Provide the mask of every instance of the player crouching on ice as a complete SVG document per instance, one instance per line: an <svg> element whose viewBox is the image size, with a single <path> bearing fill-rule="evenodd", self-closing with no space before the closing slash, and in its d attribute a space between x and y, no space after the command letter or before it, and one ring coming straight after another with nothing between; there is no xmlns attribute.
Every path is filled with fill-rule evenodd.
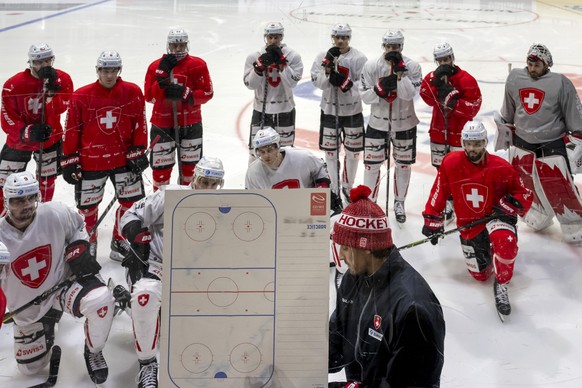
<svg viewBox="0 0 582 388"><path fill-rule="evenodd" d="M114 310L114 298L99 276L100 266L90 254L89 239L82 216L72 208L56 201L41 203L39 185L33 174L26 171L9 175L3 188L6 217L0 220L0 238L10 253L10 263L4 267L0 276L2 288L6 293L8 309L15 310L74 275L74 281L48 296L45 300L29 307L14 315L14 345L16 362L21 373L28 375L37 374L48 364L55 337L55 326L61 318L63 310L77 318L85 317L84 329L85 337L84 356L89 375L94 383L101 384L107 380L108 368L102 353L111 328Z"/></svg>
<svg viewBox="0 0 582 388"><path fill-rule="evenodd" d="M165 189L190 189L190 187L177 185L164 185L157 191L135 203L123 216L121 220L122 235L129 240L131 247L122 264L126 269L126 278L131 291L131 313L137 354L140 366L138 377L138 388L145 388L159 387L157 378L158 366L156 356L159 346L159 333L162 284L163 233ZM203 156L195 167L191 188L195 190L214 190L223 187L224 181L224 168L220 159L212 157Z"/></svg>
<svg viewBox="0 0 582 388"><path fill-rule="evenodd" d="M532 192L525 187L516 170L505 160L486 151L487 141L487 130L480 121L469 121L464 126L461 133L461 140L464 151L455 151L446 155L439 169L423 214L425 222L422 233L428 237L435 236L431 243L437 245L439 234L444 232L442 212L448 198L452 194L454 211L457 215L457 226L461 227L472 222L489 217L489 222L483 222L460 231L460 239L466 264L470 274L478 281L484 281L495 273L494 292L496 307L502 318L511 312L507 288L513 274L514 262L518 251L517 240L517 216L523 216L530 208L533 198Z"/></svg>

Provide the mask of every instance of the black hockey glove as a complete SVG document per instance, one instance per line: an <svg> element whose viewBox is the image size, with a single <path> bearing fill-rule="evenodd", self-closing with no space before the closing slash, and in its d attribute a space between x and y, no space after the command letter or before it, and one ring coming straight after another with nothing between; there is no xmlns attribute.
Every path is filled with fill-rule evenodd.
<svg viewBox="0 0 582 388"><path fill-rule="evenodd" d="M331 71L330 75L329 76L329 82L333 85L338 87L344 92L348 91L353 85L353 83L349 77L348 77L344 74L340 72Z"/></svg>
<svg viewBox="0 0 582 388"><path fill-rule="evenodd" d="M149 261L151 237L148 228L142 227L141 222L137 220L134 220L125 225L121 233L127 238L131 245L131 248L122 262L122 266L127 268L131 277L134 282L138 280L146 273L149 267Z"/></svg>
<svg viewBox="0 0 582 388"><path fill-rule="evenodd" d="M266 47L266 52L271 54L273 61L273 63L278 64L282 64L286 62L285 58L281 49L278 45L273 44Z"/></svg>
<svg viewBox="0 0 582 388"><path fill-rule="evenodd" d="M343 209L343 204L340 195L336 194L335 192L331 191L331 194L330 209L332 212L330 216L333 216L341 213Z"/></svg>
<svg viewBox="0 0 582 388"><path fill-rule="evenodd" d="M333 67L335 59L339 57L341 54L340 48L334 46L329 49L326 54L323 60L322 61L322 66L327 67Z"/></svg>
<svg viewBox="0 0 582 388"><path fill-rule="evenodd" d="M448 79L449 78L455 74L457 73L457 68L449 64L443 64L438 66L436 70L434 72L434 77L443 81L444 82L443 78L445 75Z"/></svg>
<svg viewBox="0 0 582 388"><path fill-rule="evenodd" d="M422 229L422 234L430 238L433 237L430 241L432 245L436 245L441 234L444 233L444 222L443 217L436 216L428 214L423 214L424 220L424 225Z"/></svg>
<svg viewBox="0 0 582 388"><path fill-rule="evenodd" d="M52 132L52 127L48 124L36 124L28 125L22 128L20 136L21 141L25 143L38 142L43 142L48 141Z"/></svg>
<svg viewBox="0 0 582 388"><path fill-rule="evenodd" d="M61 85L57 84L58 75L55 69L51 66L47 66L39 69L37 73L39 77L46 80L46 89L52 92L55 92L61 89Z"/></svg>
<svg viewBox="0 0 582 388"><path fill-rule="evenodd" d="M164 89L171 85L171 77L170 75L172 70L176 65L178 61L174 54L165 54L162 58L155 72L155 76L158 83L161 88Z"/></svg>
<svg viewBox="0 0 582 388"><path fill-rule="evenodd" d="M380 78L374 88L375 92L380 98L387 99L390 93L391 92L397 90L397 78L398 78L396 74L392 74L388 76Z"/></svg>
<svg viewBox="0 0 582 388"><path fill-rule="evenodd" d="M453 109L456 107L458 101L459 95L458 90L451 85L447 83L443 83L437 90L438 97L441 102L446 108Z"/></svg>
<svg viewBox="0 0 582 388"><path fill-rule="evenodd" d="M82 171L80 163L80 157L78 153L77 153L61 157L60 164L64 180L68 183L74 185L78 184L81 180L82 176Z"/></svg>
<svg viewBox="0 0 582 388"><path fill-rule="evenodd" d="M183 86L178 84L170 84L165 90L165 94L167 98L173 101L180 101L184 104L189 104L194 105L194 97L192 89Z"/></svg>
<svg viewBox="0 0 582 388"><path fill-rule="evenodd" d="M400 52L395 51L391 51L387 53L386 53L384 57L385 60L391 63L392 68L395 73L407 71L407 69L402 56Z"/></svg>
<svg viewBox="0 0 582 388"><path fill-rule="evenodd" d="M149 162L145 152L146 151L145 147L141 146L132 146L127 149L126 157L128 166L134 174L139 175L149 166Z"/></svg>
<svg viewBox="0 0 582 388"><path fill-rule="evenodd" d="M517 199L510 195L506 195L505 197L500 199L497 205L493 206L493 215L501 221L513 225L517 225L517 216L523 212L523 206Z"/></svg>
<svg viewBox="0 0 582 388"><path fill-rule="evenodd" d="M68 245L65 250L65 260L69 265L73 274L80 278L88 275L95 275L99 273L101 267L94 257L90 253L90 243L85 240L77 240Z"/></svg>

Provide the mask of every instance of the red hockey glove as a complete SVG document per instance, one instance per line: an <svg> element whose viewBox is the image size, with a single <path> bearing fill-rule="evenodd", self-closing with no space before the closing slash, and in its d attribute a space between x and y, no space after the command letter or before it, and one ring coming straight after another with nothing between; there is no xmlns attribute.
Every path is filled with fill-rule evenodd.
<svg viewBox="0 0 582 388"><path fill-rule="evenodd" d="M101 267L94 257L90 253L90 243L85 240L77 240L68 245L65 250L65 260L69 265L73 274L79 277L90 275L95 275L99 273Z"/></svg>
<svg viewBox="0 0 582 388"><path fill-rule="evenodd" d="M74 185L80 182L82 178L82 171L80 163L80 158L78 153L73 154L61 157L60 164L61 168L63 177L67 183Z"/></svg>
<svg viewBox="0 0 582 388"><path fill-rule="evenodd" d="M379 78L378 82L374 88L375 93L381 98L391 103L396 97L397 82L397 78L398 78L396 74L391 74L390 76L384 77Z"/></svg>
<svg viewBox="0 0 582 388"><path fill-rule="evenodd" d="M434 246L438 243L438 239L443 232L444 234L444 222L443 217L431 215L432 214L423 214L424 220L424 225L422 230L422 234L430 238L433 237L430 241Z"/></svg>
<svg viewBox="0 0 582 388"><path fill-rule="evenodd" d="M387 53L386 53L384 57L386 61L390 62L394 73L402 72L407 71L407 69L402 57L401 53L400 53L396 51L391 51Z"/></svg>
<svg viewBox="0 0 582 388"><path fill-rule="evenodd" d="M329 82L334 86L335 86L339 87L342 92L345 92L349 90L353 85L353 83L349 77L348 77L344 74L340 72L338 72L332 71L329 76Z"/></svg>
<svg viewBox="0 0 582 388"><path fill-rule="evenodd" d="M501 221L508 223L512 225L516 225L517 221L517 216L522 214L523 210L523 206L517 199L510 195L506 195L506 196L500 199L497 205L494 206L494 215Z"/></svg>

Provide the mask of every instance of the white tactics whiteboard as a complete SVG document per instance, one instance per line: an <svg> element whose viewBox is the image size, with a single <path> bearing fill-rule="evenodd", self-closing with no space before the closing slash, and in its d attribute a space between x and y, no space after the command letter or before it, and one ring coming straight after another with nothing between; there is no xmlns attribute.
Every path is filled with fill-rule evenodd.
<svg viewBox="0 0 582 388"><path fill-rule="evenodd" d="M165 387L249 387L322 388L327 386L329 279L329 189L299 189L295 190L274 190L166 191L164 225L164 271L161 340L160 384Z"/></svg>

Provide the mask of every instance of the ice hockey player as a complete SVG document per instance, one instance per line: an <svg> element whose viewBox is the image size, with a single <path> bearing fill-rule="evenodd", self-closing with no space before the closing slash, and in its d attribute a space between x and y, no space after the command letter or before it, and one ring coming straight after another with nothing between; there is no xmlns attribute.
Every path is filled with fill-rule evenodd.
<svg viewBox="0 0 582 388"><path fill-rule="evenodd" d="M39 178L42 202L51 201L54 194L56 177L60 173L59 162L63 131L61 123L61 115L66 112L73 89L73 83L70 76L62 70L53 68L55 56L51 47L44 43L32 44L28 52L29 68L8 79L3 86L2 93L1 126L6 135L6 141L0 154L0 190L10 173L25 171L33 153L36 162L42 161L41 175ZM0 214L3 210L2 189L0 191ZM38 158L42 143L42 158Z"/></svg>
<svg viewBox="0 0 582 388"><path fill-rule="evenodd" d="M431 154L431 162L434 167L439 167L445 154L453 150L462 150L461 137L461 132L465 123L473 119L479 111L482 101L482 97L480 89L475 78L455 64L455 56L452 46L446 42L441 42L434 47L433 54L434 60L438 67L434 71L427 74L423 80L420 91L420 95L426 104L432 107L432 117L429 130ZM450 223L454 218L452 206L452 199L448 200L445 211L445 220Z"/></svg>
<svg viewBox="0 0 582 388"><path fill-rule="evenodd" d="M424 278L403 259L393 242L386 215L381 208L368 198L372 191L366 186L360 185L350 192L352 203L346 207L333 227L332 241L340 246L339 255L349 268L339 287L335 309L329 321L329 373L335 373L344 369L348 383L330 383L330 387L352 388L391 387L439 387L444 358L445 324L441 305Z"/></svg>
<svg viewBox="0 0 582 388"><path fill-rule="evenodd" d="M526 58L527 67L512 70L506 80L504 99L497 122L499 134L497 139L507 139L504 145L496 143L496 148L507 148L507 144L513 144L510 150L511 162L519 172L527 187L535 193L532 207L523 220L536 231L543 230L552 224L555 215L560 224L564 240L572 244L582 244L582 200L573 180L572 173L582 173L582 108L576 88L568 78L561 74L550 72L554 61L549 50L544 44L534 43L528 50ZM573 152L568 156L566 141Z"/></svg>
<svg viewBox="0 0 582 388"><path fill-rule="evenodd" d="M115 187L116 196L120 205L117 209L111 244L110 258L121 262L128 248L122 244L121 232L118 228L119 219L132 204L145 196L141 172L149 166L146 154L147 142L147 127L144 96L138 85L123 80L120 76L122 69L122 59L117 51L104 51L98 56L96 68L98 81L75 90L66 122L66 134L63 146L62 166L64 179L75 187L75 196L77 207L85 219L87 230L91 230L98 220L98 207L102 200L106 183L110 178ZM92 253L96 252L97 231L91 235Z"/></svg>
<svg viewBox="0 0 582 388"><path fill-rule="evenodd" d="M172 28L168 34L166 47L167 53L150 64L147 70L144 89L146 101L154 104L152 112L150 137L153 141L159 134L161 138L152 148L151 161L154 189L156 190L162 185L169 183L172 170L176 162L174 155L179 143L178 157L180 175L179 184L188 186L192 179L195 167L203 153L203 130L201 106L209 101L214 95L212 83L206 62L200 58L189 54L189 35L183 28Z"/></svg>
<svg viewBox="0 0 582 388"><path fill-rule="evenodd" d="M7 272L4 272L4 266L10 265L10 258L9 253L5 245L0 241L0 282L5 278ZM6 297L4 293L0 283L0 328L1 328L4 317L6 310Z"/></svg>
<svg viewBox="0 0 582 388"><path fill-rule="evenodd" d="M253 140L253 145L257 159L248 168L245 179L245 189L287 189L310 188L329 188L330 180L324 161L308 151L292 147L280 147L280 136L272 127L267 127L258 131ZM342 206L340 197L331 190L330 208L334 214L341 211Z"/></svg>
<svg viewBox="0 0 582 388"><path fill-rule="evenodd" d="M404 223L406 219L404 203L407 193L411 175L411 165L415 163L417 125L419 121L414 110L414 98L418 96L422 75L421 68L418 63L403 55L404 37L400 30L392 30L385 33L382 39L383 54L379 57L367 61L362 73L361 86L362 100L371 106L371 113L365 136L364 162L366 166L364 174L364 184L372 189L371 200L376 201L380 187L380 169L390 152L388 138L392 144L394 164L394 210L397 223ZM388 167L392 161L388 160Z"/></svg>
<svg viewBox="0 0 582 388"><path fill-rule="evenodd" d="M47 365L55 339L55 325L61 318L63 310L77 318L85 318L85 337L84 356L89 376L94 383L101 384L107 380L108 368L102 352L110 331L114 310L114 298L101 279L99 272L101 267L90 253L90 246L82 215L58 201L40 203L39 186L33 174L26 171L9 175L3 188L7 215L0 220L0 237L10 253L10 262L2 272L2 287L6 293L8 308L14 310L32 300L47 290L69 278L72 274L75 278L72 284L53 294L39 304L34 304L14 316L14 345L17 365L20 372L26 375L37 374Z"/></svg>
<svg viewBox="0 0 582 388"><path fill-rule="evenodd" d="M126 270L127 279L131 292L131 313L137 354L140 366L138 377L138 388L153 388L158 386L157 374L158 366L156 355L159 349L159 316L161 304L162 278L164 203L166 189L189 189L189 186L168 185L137 202L125 213L121 220L123 235L131 242L131 248L122 263ZM224 184L224 168L220 159L204 155L196 166L191 184L191 188L195 190L212 190L221 188Z"/></svg>
<svg viewBox="0 0 582 388"><path fill-rule="evenodd" d="M344 198L349 201L349 191L353 187L358 167L360 155L364 147L364 121L362 111L362 103L359 88L362 69L367 60L366 56L358 50L350 46L352 30L349 24L335 24L331 31L331 38L333 46L326 52L319 53L313 63L311 70L311 78L314 86L322 90L319 141L319 148L325 152L325 161L330 175L332 191L339 195L338 188L344 193ZM345 154L343 160L343 168L340 168L339 155L337 155L342 143ZM341 174L341 183L337 181Z"/></svg>
<svg viewBox="0 0 582 388"><path fill-rule="evenodd" d="M518 252L517 237L517 216L522 216L529 210L534 194L525 187L516 170L505 160L486 151L487 139L487 131L481 121L468 121L461 132L463 151L454 151L446 155L440 166L423 214L425 222L422 233L428 237L435 237L431 242L437 245L439 233L444 232L444 222L442 214L448 198L452 195L454 210L457 215L457 227L494 215L489 222L483 222L460 231L460 240L468 271L477 281L485 281L494 274L494 292L496 307L501 317L511 313L507 287L512 277L515 259Z"/></svg>
<svg viewBox="0 0 582 388"><path fill-rule="evenodd" d="M293 146L295 137L295 103L293 97L293 90L303 76L303 65L301 56L282 42L284 35L284 26L279 22L269 22L264 29L264 36L265 46L247 56L244 68L243 80L246 87L254 92L253 110L250 127L249 146L249 165L255 158L252 141L258 130L266 126L273 128L281 135L281 146Z"/></svg>

